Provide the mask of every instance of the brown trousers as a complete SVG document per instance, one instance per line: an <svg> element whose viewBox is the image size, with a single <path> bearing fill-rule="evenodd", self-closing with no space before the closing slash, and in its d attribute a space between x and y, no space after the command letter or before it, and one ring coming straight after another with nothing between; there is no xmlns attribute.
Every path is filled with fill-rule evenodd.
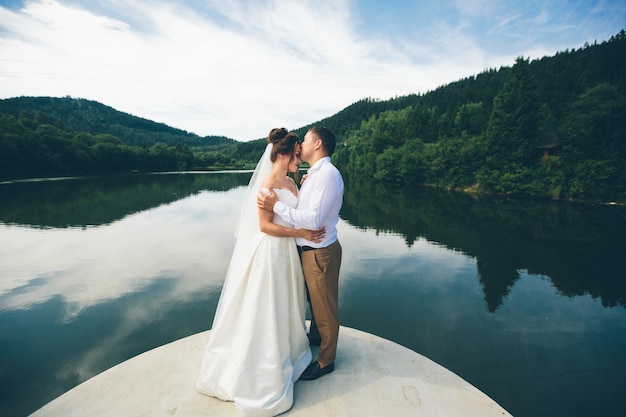
<svg viewBox="0 0 626 417"><path fill-rule="evenodd" d="M338 240L326 247L302 252L302 264L312 312L311 329L310 334L315 337L318 331L321 338L320 350L317 359L322 367L334 362L336 354L339 330L338 289L338 282L342 256L342 248Z"/></svg>

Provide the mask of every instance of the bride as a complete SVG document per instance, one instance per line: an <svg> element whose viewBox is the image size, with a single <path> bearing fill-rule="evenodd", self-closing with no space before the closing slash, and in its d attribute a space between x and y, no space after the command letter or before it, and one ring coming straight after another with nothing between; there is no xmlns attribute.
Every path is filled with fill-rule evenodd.
<svg viewBox="0 0 626 417"><path fill-rule="evenodd" d="M295 242L295 236L319 242L324 234L324 230L295 229L270 212L256 208L256 194L273 189L285 204L295 207L298 200L298 188L287 172L297 172L300 161L300 144L297 135L277 128L270 132L267 146L250 181L235 234L237 239L218 305L196 385L199 392L235 403L237 409L247 416L274 416L286 411L293 406L293 385L311 361L312 357L305 329L305 285L300 261Z"/></svg>

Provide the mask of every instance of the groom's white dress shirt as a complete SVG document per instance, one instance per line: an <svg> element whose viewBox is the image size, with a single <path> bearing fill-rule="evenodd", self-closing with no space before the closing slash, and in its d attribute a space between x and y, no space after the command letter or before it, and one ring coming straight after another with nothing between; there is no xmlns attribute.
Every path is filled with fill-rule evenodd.
<svg viewBox="0 0 626 417"><path fill-rule="evenodd" d="M322 227L326 228L325 237L321 242L314 243L301 238L296 238L297 245L318 248L326 247L337 240L337 226L339 215L343 200L344 185L341 175L337 169L331 162L330 157L324 157L319 160L307 171L307 177L300 190L297 208L291 208L279 201L275 205L273 211L283 219L298 228L315 229Z"/></svg>

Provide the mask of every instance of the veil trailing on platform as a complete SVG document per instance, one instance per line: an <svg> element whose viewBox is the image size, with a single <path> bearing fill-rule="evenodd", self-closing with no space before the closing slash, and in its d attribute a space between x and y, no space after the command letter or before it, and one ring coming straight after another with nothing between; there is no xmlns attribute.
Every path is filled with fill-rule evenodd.
<svg viewBox="0 0 626 417"><path fill-rule="evenodd" d="M273 147L271 143L266 146L265 150L258 163L251 177L242 205L239 217L235 231L235 236L237 240L236 245L240 245L243 240L249 242L256 235L260 234L256 197L260 190L262 182L269 176L273 164L270 158Z"/></svg>

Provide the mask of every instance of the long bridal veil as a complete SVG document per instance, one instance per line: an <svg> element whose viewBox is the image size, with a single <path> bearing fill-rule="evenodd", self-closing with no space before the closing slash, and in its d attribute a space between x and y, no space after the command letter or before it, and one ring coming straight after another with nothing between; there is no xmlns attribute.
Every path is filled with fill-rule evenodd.
<svg viewBox="0 0 626 417"><path fill-rule="evenodd" d="M245 272L240 269L252 258L257 247L264 235L260 230L256 197L264 180L268 177L272 168L272 163L270 158L273 144L268 144L251 177L242 204L238 221L235 230L236 239L230 264L225 279L222 291L214 319L214 325L219 321L224 310L235 296L241 284L240 280L245 276Z"/></svg>
<svg viewBox="0 0 626 417"><path fill-rule="evenodd" d="M272 163L270 158L273 145L271 143L267 145L263 154L258 162L249 182L245 196L242 205L237 225L235 231L235 236L237 240L236 244L238 244L243 240L259 233L258 210L256 202L256 197L260 189L262 183L270 173L272 168Z"/></svg>

